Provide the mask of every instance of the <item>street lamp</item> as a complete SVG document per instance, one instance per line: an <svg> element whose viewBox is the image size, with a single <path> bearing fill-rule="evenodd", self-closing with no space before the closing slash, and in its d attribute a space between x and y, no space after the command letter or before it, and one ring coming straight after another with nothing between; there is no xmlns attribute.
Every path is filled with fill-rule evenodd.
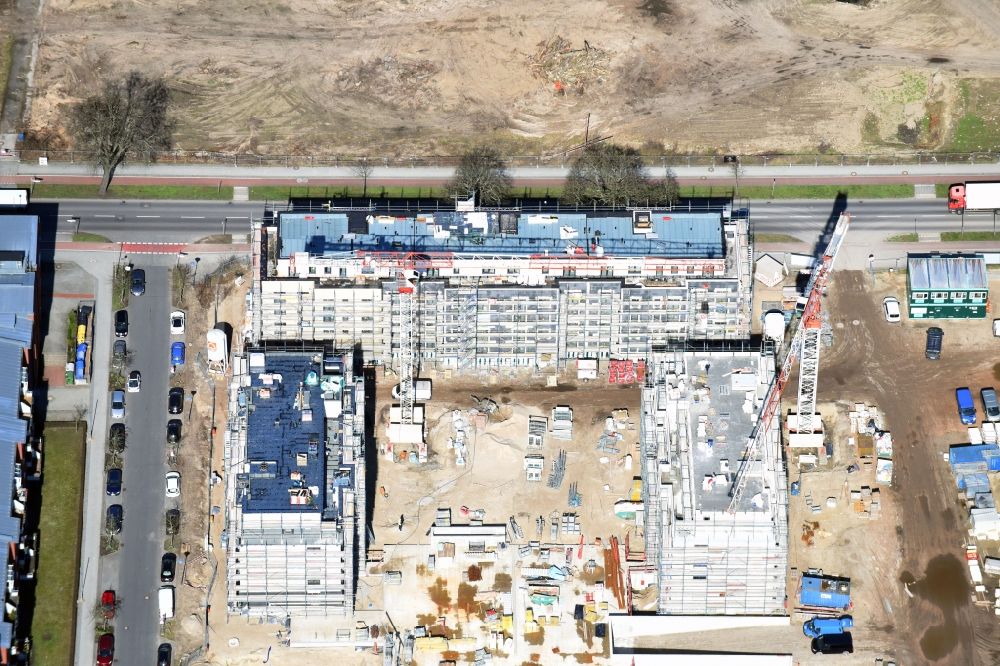
<svg viewBox="0 0 1000 666"><path fill-rule="evenodd" d="M185 252L182 251L177 253L177 261L175 264L175 268L179 267L179 263L181 259L189 255Z"/></svg>
<svg viewBox="0 0 1000 666"><path fill-rule="evenodd" d="M31 182L31 186L29 192L29 196L33 196L33 191L34 185L43 182L43 179L40 177L32 177Z"/></svg>
<svg viewBox="0 0 1000 666"><path fill-rule="evenodd" d="M199 265L201 258L196 256L194 260L195 264L193 274L192 283L193 287L196 283L198 265Z"/></svg>

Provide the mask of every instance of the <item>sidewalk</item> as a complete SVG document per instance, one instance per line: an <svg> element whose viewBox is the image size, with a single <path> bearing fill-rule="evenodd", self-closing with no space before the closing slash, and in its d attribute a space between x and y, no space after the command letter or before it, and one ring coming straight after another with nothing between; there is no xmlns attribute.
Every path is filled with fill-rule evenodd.
<svg viewBox="0 0 1000 666"><path fill-rule="evenodd" d="M143 164L122 166L116 171L115 182L137 184L163 182L182 184L261 185L265 184L318 185L359 182L353 167L265 166L243 166L212 164ZM742 166L739 180L742 185L797 184L865 182L949 182L967 177L1000 177L1000 163L978 164L862 165L856 166L823 165L815 166L790 165ZM51 183L98 182L99 174L90 164L50 163L44 166L29 162L4 163L7 178L22 184L31 184L31 177L40 177ZM448 180L454 172L450 167L413 166L409 167L375 167L369 177L369 185L390 184L437 184ZM516 167L509 170L514 181L520 184L561 182L568 173L568 163L563 166ZM689 182L732 182L733 175L729 166L672 167L679 180ZM652 167L647 170L652 177L663 177L666 171L663 167Z"/></svg>

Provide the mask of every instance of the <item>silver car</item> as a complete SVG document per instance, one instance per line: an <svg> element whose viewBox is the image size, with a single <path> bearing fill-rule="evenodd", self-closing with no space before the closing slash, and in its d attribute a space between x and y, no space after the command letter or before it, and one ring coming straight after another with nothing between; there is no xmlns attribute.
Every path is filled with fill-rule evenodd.
<svg viewBox="0 0 1000 666"><path fill-rule="evenodd" d="M981 399L983 404L986 420L993 422L1000 422L1000 403L998 400L996 391L991 387L981 389Z"/></svg>
<svg viewBox="0 0 1000 666"><path fill-rule="evenodd" d="M125 415L125 392L121 390L113 390L111 397L111 417L114 419L124 419Z"/></svg>

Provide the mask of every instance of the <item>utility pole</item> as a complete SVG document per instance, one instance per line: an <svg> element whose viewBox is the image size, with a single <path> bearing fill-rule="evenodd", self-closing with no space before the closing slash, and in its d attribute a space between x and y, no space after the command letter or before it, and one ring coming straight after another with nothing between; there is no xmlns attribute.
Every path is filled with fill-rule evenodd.
<svg viewBox="0 0 1000 666"><path fill-rule="evenodd" d="M589 128L591 116L591 112L588 112L587 117L585 131L585 135L584 146L589 142Z"/></svg>

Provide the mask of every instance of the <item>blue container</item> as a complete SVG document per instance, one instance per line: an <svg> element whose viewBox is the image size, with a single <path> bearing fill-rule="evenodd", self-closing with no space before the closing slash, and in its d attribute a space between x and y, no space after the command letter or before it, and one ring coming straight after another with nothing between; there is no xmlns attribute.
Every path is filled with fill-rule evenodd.
<svg viewBox="0 0 1000 666"><path fill-rule="evenodd" d="M800 494L800 482L792 482L790 490L791 495L796 496Z"/></svg>

